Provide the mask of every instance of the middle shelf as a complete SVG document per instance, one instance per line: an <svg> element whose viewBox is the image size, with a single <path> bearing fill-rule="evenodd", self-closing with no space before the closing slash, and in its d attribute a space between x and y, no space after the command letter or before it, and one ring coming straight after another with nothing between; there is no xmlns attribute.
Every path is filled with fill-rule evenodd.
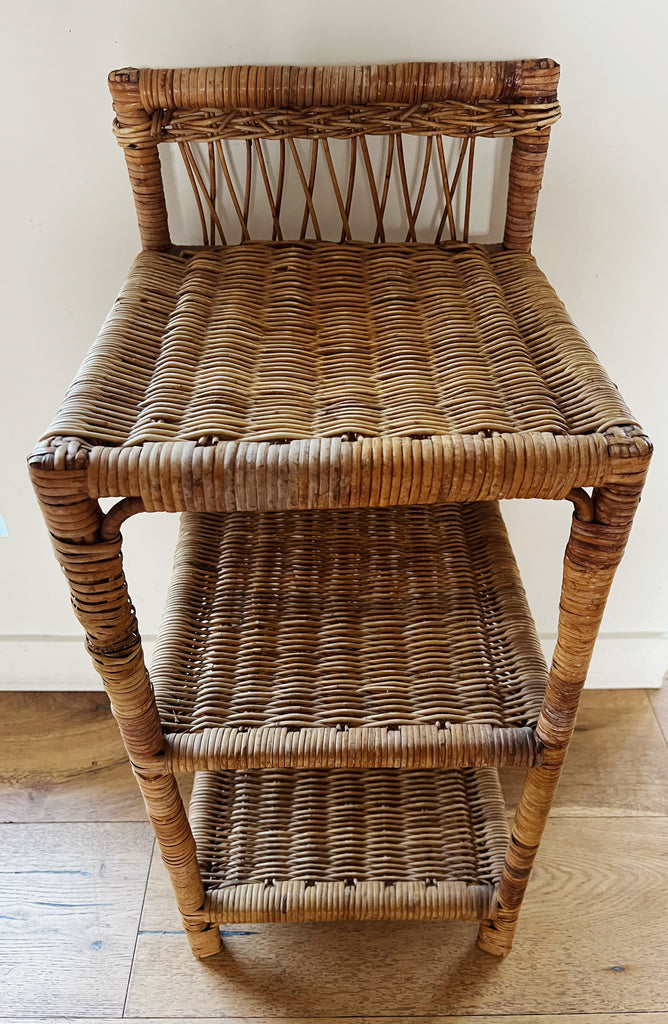
<svg viewBox="0 0 668 1024"><path fill-rule="evenodd" d="M343 511L306 511L183 515L170 591L150 673L166 736L165 765L173 771L243 768L419 768L494 765L528 766L540 762L540 748L534 730L547 678L547 670L498 504L482 502L473 504Z"/></svg>

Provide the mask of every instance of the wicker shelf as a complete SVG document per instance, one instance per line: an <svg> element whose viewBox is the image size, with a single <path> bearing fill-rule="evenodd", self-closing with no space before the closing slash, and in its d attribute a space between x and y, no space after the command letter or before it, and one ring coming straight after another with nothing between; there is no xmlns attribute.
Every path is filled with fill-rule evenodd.
<svg viewBox="0 0 668 1024"><path fill-rule="evenodd" d="M492 919L495 912L495 893L509 836L501 790L494 769L466 769L443 772L417 771L320 771L202 772L197 774L191 805L191 818L206 895L204 918L211 921L239 922L362 919Z"/></svg>
<svg viewBox="0 0 668 1024"><path fill-rule="evenodd" d="M535 763L540 755L533 732L548 675L501 516L495 502L468 505L342 512L232 513L225 516L183 515L171 588L151 672L166 737L167 758L173 770L274 767L420 767Z"/></svg>
<svg viewBox="0 0 668 1024"><path fill-rule="evenodd" d="M651 455L651 444L530 253L534 220L551 127L559 117L556 62L528 60L323 67L266 66L120 70L110 75L117 139L124 148L143 249L54 420L29 458L31 478L90 653L107 691L170 876L190 946L197 957L213 956L222 946L217 921L476 917L481 948L498 956L510 950L524 894L573 731L582 687L616 567L624 552ZM566 500L575 507L563 562L557 643L549 677L496 499ZM123 568L123 524L131 514L184 512L168 601L150 673ZM503 237L483 246L470 235L490 201L474 168L477 137L512 139ZM194 196L183 225L199 219L202 237L171 238L158 149L177 147ZM528 767L509 841L494 767ZM192 815L200 863L175 774L198 772Z"/></svg>

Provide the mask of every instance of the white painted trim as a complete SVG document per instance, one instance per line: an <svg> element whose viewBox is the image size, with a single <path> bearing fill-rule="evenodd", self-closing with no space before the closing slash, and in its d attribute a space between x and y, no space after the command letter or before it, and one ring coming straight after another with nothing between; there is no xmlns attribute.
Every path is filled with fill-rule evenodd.
<svg viewBox="0 0 668 1024"><path fill-rule="evenodd" d="M85 649L82 637L26 637L0 637L0 691L90 691L103 689L102 683ZM153 639L144 641L147 657L151 656L154 643Z"/></svg>
<svg viewBox="0 0 668 1024"><path fill-rule="evenodd" d="M598 637L586 683L586 689L604 689L661 688L664 676L668 671L668 637L660 633L643 633L626 634L604 633ZM556 634L540 634L540 639L549 665L556 640Z"/></svg>
<svg viewBox="0 0 668 1024"><path fill-rule="evenodd" d="M102 689L101 680L94 670L80 637L0 637L0 690L29 691L85 691ZM604 634L599 637L587 683L589 689L659 688L668 667L668 638L657 633L637 634ZM543 634L541 638L546 655L549 659L555 640L555 635ZM146 638L145 643L147 658L151 657L155 638Z"/></svg>

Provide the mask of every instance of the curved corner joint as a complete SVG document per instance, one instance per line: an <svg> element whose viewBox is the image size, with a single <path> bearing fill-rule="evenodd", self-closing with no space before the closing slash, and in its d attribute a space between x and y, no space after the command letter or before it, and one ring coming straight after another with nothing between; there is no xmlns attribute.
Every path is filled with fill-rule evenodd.
<svg viewBox="0 0 668 1024"><path fill-rule="evenodd" d="M100 530L100 536L103 541L111 540L117 536L123 523L131 516L137 513L145 511L145 507L142 499L138 497L129 497L121 500L117 503L104 515Z"/></svg>
<svg viewBox="0 0 668 1024"><path fill-rule="evenodd" d="M591 523L595 521L595 509L593 497L583 488L579 487L571 490L566 497L568 501L569 499L574 505L575 516L579 521Z"/></svg>

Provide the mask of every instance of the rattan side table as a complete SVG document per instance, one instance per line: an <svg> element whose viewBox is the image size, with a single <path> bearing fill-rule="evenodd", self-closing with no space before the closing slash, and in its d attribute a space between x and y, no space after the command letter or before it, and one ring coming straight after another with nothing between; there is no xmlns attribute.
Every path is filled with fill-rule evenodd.
<svg viewBox="0 0 668 1024"><path fill-rule="evenodd" d="M200 958L220 950L219 922L462 918L480 921L479 944L494 955L507 953L575 721L581 691L612 578L625 548L652 448L529 252L550 127L558 117L558 66L550 60L347 67L242 67L117 71L110 76L116 133L127 160L144 248L55 419L30 457L30 473L95 666L103 678L173 884L192 950ZM567 500L575 507L565 556L558 639L552 667L545 665L499 509L499 498ZM132 513L183 512L170 592L149 678L122 567L121 525ZM477 245L470 236L476 139L512 137L505 235L498 245ZM171 242L158 149L164 143L179 148L202 227L202 245ZM495 768L503 764L529 770L510 833ZM174 776L197 772L189 820ZM295 227L288 224L290 186L302 196ZM359 210L373 224L366 242L358 237ZM335 238L326 237L332 210L338 219ZM121 499L104 515L99 498ZM410 170L415 137L421 162ZM398 223L406 237L389 240Z"/></svg>

